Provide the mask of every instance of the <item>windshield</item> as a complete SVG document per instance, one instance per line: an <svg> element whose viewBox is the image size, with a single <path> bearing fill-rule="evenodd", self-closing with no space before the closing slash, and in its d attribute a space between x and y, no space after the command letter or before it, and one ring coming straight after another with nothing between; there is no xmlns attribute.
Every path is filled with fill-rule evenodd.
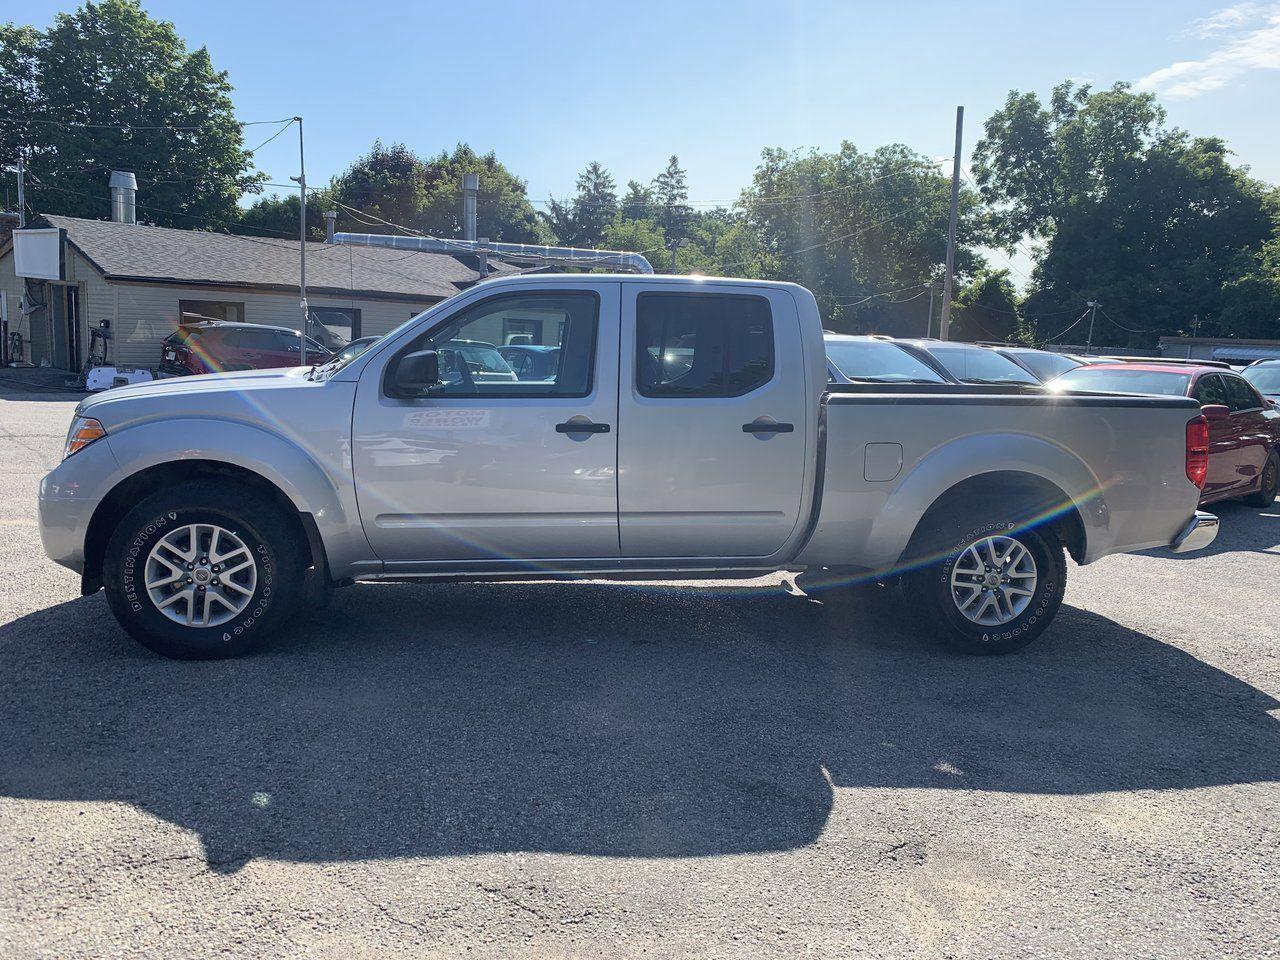
<svg viewBox="0 0 1280 960"><path fill-rule="evenodd" d="M945 379L922 361L892 343L876 340L826 339L826 349L829 358L840 372L850 379L889 381L922 381L934 383L946 383Z"/></svg>
<svg viewBox="0 0 1280 960"><path fill-rule="evenodd" d="M1042 381L1047 381L1079 366L1079 363L1061 354L1028 350L1026 351L1017 351L1015 355L1018 360L1027 367Z"/></svg>
<svg viewBox="0 0 1280 960"><path fill-rule="evenodd" d="M1154 371L1128 369L1119 365L1078 367L1057 378L1048 386L1054 390L1073 390L1175 396L1186 396L1192 375L1176 372Z"/></svg>
<svg viewBox="0 0 1280 960"><path fill-rule="evenodd" d="M924 348L957 379L968 382L1019 383L1036 385L1040 382L1031 374L1012 361L989 349L957 344L938 344L930 343Z"/></svg>
<svg viewBox="0 0 1280 960"><path fill-rule="evenodd" d="M1280 364L1247 367L1241 374L1246 379L1261 393L1272 395L1280 395Z"/></svg>

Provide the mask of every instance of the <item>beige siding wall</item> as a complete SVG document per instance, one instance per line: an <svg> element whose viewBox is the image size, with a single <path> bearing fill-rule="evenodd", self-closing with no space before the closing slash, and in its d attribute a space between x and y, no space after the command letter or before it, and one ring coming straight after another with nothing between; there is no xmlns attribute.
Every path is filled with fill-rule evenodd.
<svg viewBox="0 0 1280 960"><path fill-rule="evenodd" d="M151 368L159 364L160 342L177 328L181 300L196 300L243 303L246 321L299 328L300 314L297 293L270 293L160 284L108 282L82 257L68 246L67 255L67 279L80 287L81 321L81 356L87 356L89 342L88 329L103 319L110 320L113 333L112 359L118 366ZM12 251L0 258L0 286L6 293L9 330L22 333L27 358L38 365L43 357L52 360L48 337L48 311L41 311L23 319L18 306L24 290L23 280L15 275ZM428 298L418 303L394 301L309 296L311 307L355 308L361 311L361 336L381 336L436 301ZM44 289L56 296L56 285L46 285Z"/></svg>
<svg viewBox="0 0 1280 960"><path fill-rule="evenodd" d="M89 347L89 327L97 325L100 319L109 319L115 325L115 294L88 261L68 247L66 253L66 284L41 283L40 294L48 302L60 295L62 288L68 284L78 286L80 293L80 314L79 333L81 358L86 357ZM25 289L24 280L16 276L12 250L0 258L0 288L6 292L8 329L23 336L25 358L38 365L44 360L53 360L49 329L51 312L47 307L24 318L18 308Z"/></svg>
<svg viewBox="0 0 1280 960"><path fill-rule="evenodd" d="M301 319L297 294L276 294L247 291L240 293L217 289L134 283L110 283L109 287L115 298L118 321L114 322L116 362L123 366L154 367L159 363L160 342L177 328L180 300L192 300L243 303L245 321L299 328ZM431 304L427 300L419 304L395 301L378 301L344 298L308 297L312 308L326 307L355 308L361 310L361 336L381 336Z"/></svg>

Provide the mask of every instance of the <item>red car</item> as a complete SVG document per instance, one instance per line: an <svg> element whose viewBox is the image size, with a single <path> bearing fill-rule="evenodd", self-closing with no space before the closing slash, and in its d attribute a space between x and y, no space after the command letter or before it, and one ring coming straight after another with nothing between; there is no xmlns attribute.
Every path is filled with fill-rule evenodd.
<svg viewBox="0 0 1280 960"><path fill-rule="evenodd" d="M1275 500L1280 482L1280 409L1259 394L1249 382L1228 368L1154 361L1088 365L1066 372L1047 385L1051 389L1187 396L1200 401L1207 426L1207 462L1200 505L1227 499L1241 499L1253 506L1268 506Z"/></svg>
<svg viewBox="0 0 1280 960"><path fill-rule="evenodd" d="M181 376L251 369L293 367L301 365L300 333L290 328L253 323L217 321L202 321L181 326L162 342L160 370L163 374ZM307 338L307 363L324 363L332 357L332 353L311 338Z"/></svg>

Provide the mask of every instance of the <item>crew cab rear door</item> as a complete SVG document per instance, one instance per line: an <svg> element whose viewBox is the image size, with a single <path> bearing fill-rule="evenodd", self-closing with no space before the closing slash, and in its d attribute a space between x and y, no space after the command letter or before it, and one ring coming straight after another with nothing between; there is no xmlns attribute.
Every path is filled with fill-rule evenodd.
<svg viewBox="0 0 1280 960"><path fill-rule="evenodd" d="M689 557L754 558L770 556L782 547L798 523L805 477L807 420L810 415L799 320L793 298L778 288L708 282L697 285L656 280L622 283L621 376L619 403L618 492L622 555L628 557Z"/></svg>

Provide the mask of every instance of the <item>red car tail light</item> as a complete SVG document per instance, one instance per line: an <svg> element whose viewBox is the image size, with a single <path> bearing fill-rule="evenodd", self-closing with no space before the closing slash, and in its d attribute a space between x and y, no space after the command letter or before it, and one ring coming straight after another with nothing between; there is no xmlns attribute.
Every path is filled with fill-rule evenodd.
<svg viewBox="0 0 1280 960"><path fill-rule="evenodd" d="M1188 479L1199 488L1203 489L1207 474L1209 450L1209 429L1207 419L1202 415L1188 421L1186 427L1186 451L1185 468Z"/></svg>

